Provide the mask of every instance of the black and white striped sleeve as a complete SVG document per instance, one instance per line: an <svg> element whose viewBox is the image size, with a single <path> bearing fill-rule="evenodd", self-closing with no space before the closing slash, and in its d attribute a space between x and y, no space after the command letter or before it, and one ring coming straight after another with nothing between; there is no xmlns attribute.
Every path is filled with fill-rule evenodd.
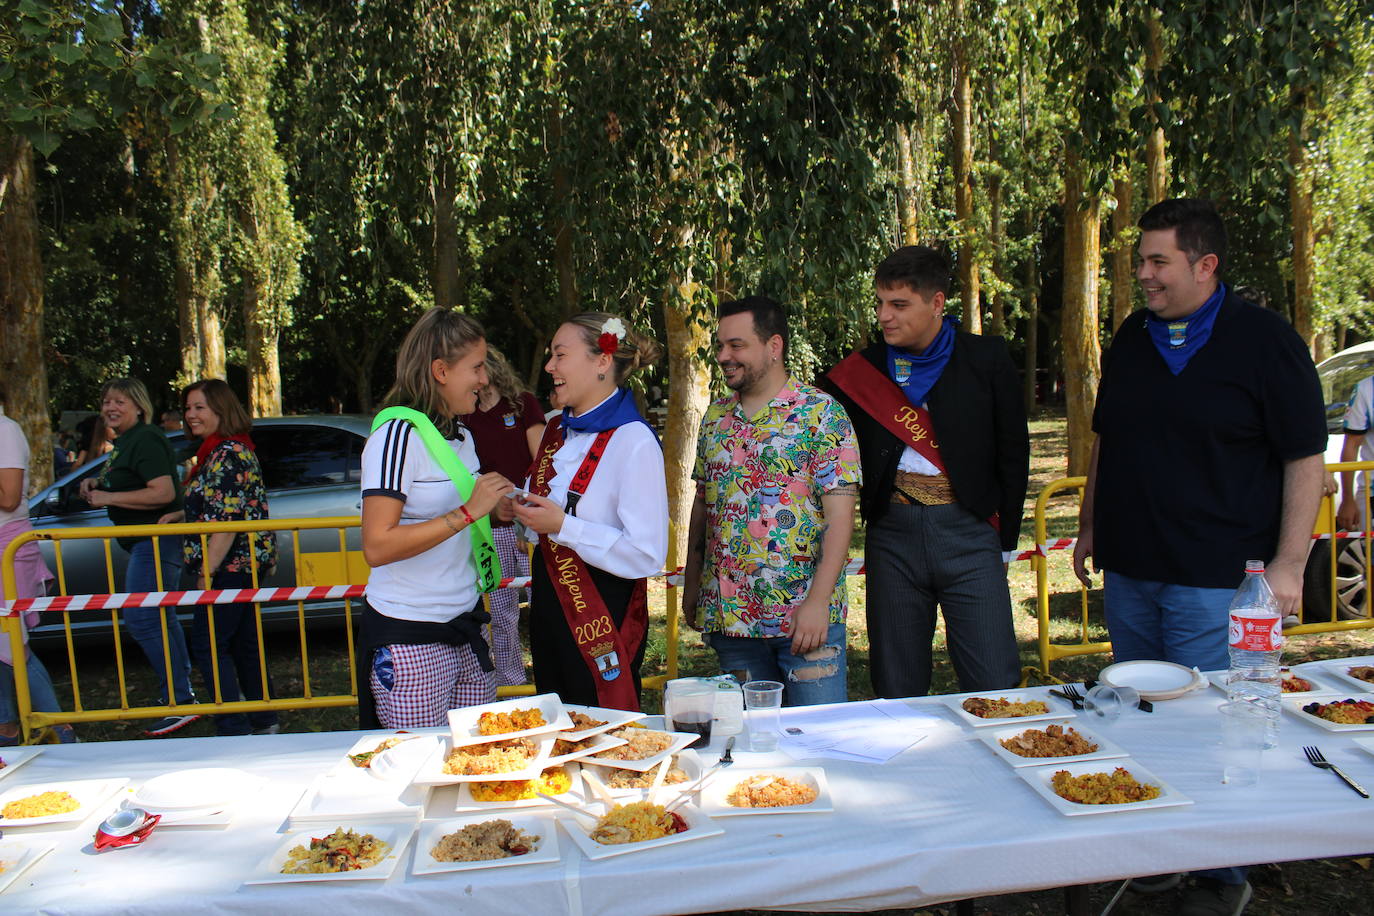
<svg viewBox="0 0 1374 916"><path fill-rule="evenodd" d="M362 497L381 495L405 501L415 476L413 461L415 450L412 446L414 431L410 423L398 419L389 421L374 431L367 440L362 454Z"/></svg>

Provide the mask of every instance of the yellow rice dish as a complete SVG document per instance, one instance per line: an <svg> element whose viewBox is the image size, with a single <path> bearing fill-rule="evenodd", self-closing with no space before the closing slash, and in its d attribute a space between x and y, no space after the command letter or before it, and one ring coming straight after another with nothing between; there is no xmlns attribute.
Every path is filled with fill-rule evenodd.
<svg viewBox="0 0 1374 916"><path fill-rule="evenodd" d="M19 819L49 816L73 812L80 808L80 802L65 791L49 791L26 797L7 803L2 812L5 819Z"/></svg>
<svg viewBox="0 0 1374 916"><path fill-rule="evenodd" d="M654 840L685 831L688 824L675 812L667 812L663 806L641 801L617 806L600 818L590 833L591 838L602 845L617 845Z"/></svg>
<svg viewBox="0 0 1374 916"><path fill-rule="evenodd" d="M480 782L471 783L469 788L474 800L481 802L510 802L538 798L537 793L541 792L551 795L560 795L571 790L571 778L564 766L547 769L535 780L515 780Z"/></svg>
<svg viewBox="0 0 1374 916"><path fill-rule="evenodd" d="M1073 776L1067 771L1059 771L1052 775L1051 783L1055 793L1069 801L1080 804L1126 804L1155 799L1160 796L1160 787L1153 785L1140 783L1126 768L1118 767L1111 773L1099 772Z"/></svg>

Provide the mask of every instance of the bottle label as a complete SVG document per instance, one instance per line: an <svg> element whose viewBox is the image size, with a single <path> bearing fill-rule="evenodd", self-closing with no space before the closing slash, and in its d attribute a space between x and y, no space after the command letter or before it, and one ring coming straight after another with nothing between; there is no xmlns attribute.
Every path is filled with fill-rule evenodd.
<svg viewBox="0 0 1374 916"><path fill-rule="evenodd" d="M1238 650L1262 652L1277 651L1282 648L1283 642L1281 618L1274 616L1254 617L1232 613L1230 616L1229 641L1231 647Z"/></svg>

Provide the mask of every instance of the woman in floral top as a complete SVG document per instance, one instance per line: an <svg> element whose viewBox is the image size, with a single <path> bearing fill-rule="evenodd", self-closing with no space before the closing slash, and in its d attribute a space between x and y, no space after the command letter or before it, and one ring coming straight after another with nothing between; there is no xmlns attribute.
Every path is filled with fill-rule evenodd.
<svg viewBox="0 0 1374 916"><path fill-rule="evenodd" d="M197 380L183 391L183 410L190 435L203 440L185 485L184 520L190 522L268 519L269 513L263 475L250 435L251 420L226 382L216 379ZM273 534L218 532L207 536L187 535L184 546L184 577L188 589L253 588L275 569L278 556ZM265 694L260 665L256 613L251 603L214 606L215 647L218 656L219 696L226 702L263 699ZM206 606L195 607L190 649L194 660L214 695L209 616ZM280 729L276 712L217 715L217 734L273 734ZM163 517L162 522L183 520L175 514ZM269 678L265 695L272 694Z"/></svg>

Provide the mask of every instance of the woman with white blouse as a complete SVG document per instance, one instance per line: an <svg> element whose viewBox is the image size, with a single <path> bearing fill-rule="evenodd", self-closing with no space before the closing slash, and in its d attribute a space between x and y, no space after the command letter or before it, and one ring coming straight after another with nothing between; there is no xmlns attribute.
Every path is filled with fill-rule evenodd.
<svg viewBox="0 0 1374 916"><path fill-rule="evenodd" d="M544 369L552 376L555 402L564 410L548 424L525 493L516 500L515 515L528 530L539 535L539 549L534 560L530 623L531 656L538 691L558 693L564 702L638 710L639 675L647 627L646 578L661 572L666 559L668 515L662 451L656 436L639 412L625 382L629 375L657 359L658 346L606 313L581 313L561 325L551 343L551 356Z"/></svg>

